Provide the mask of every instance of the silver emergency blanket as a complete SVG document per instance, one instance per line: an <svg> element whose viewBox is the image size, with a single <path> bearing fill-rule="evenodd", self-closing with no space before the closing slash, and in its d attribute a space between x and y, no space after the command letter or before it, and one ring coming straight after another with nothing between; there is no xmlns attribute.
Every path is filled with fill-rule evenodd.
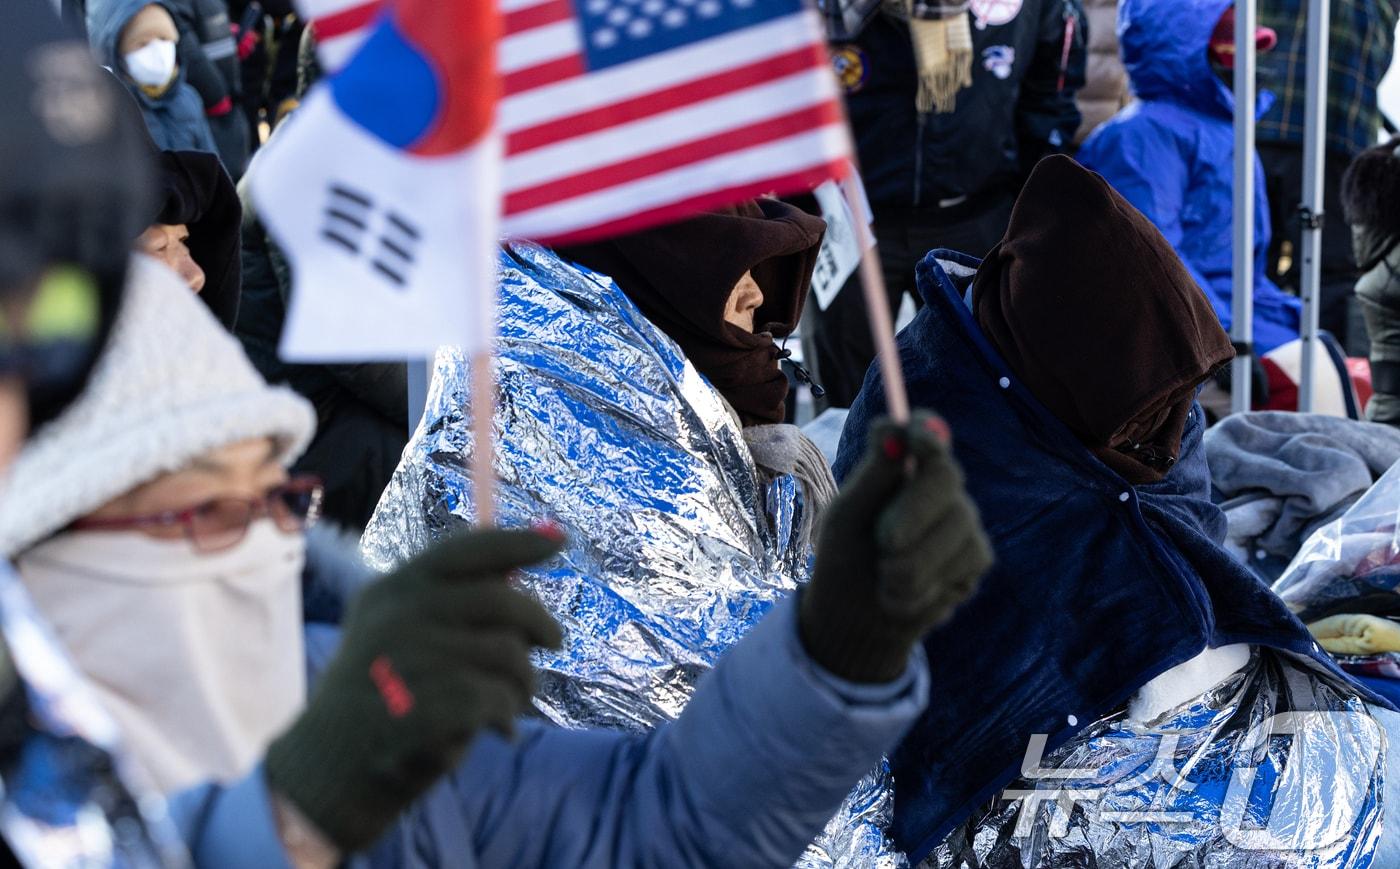
<svg viewBox="0 0 1400 869"><path fill-rule="evenodd" d="M143 787L144 778L121 751L117 726L61 648L55 636L38 615L28 595L8 564L0 562L0 629L28 698L28 729L17 750L0 765L0 828L6 845L22 865L38 867L109 867L113 869L148 869L189 866L190 860L160 797L153 789Z"/></svg>
<svg viewBox="0 0 1400 869"><path fill-rule="evenodd" d="M567 530L571 544L558 559L525 575L522 583L542 600L566 629L564 651L539 654L540 686L536 702L541 713L560 726L646 729L680 714L700 674L807 575L811 553L797 542L802 505L796 480L786 475L765 481L755 467L739 427L721 399L667 336L647 321L611 280L579 268L532 244L514 244L501 253L494 466L498 476L497 508L500 524L515 527L550 518ZM437 354L425 414L361 541L369 563L384 570L472 520L470 370L465 354L447 347ZM802 862L802 866L901 866L905 862L881 834L892 806L888 769L867 775Z"/></svg>
<svg viewBox="0 0 1400 869"><path fill-rule="evenodd" d="M1307 662L1271 650L1255 649L1247 666L1210 691L1151 722L1133 722L1123 712L1098 721L1053 752L1043 752L1044 743L1028 746L1022 776L952 835L921 865L946 869L969 867L1214 867L1358 869L1372 865L1381 832L1385 733L1350 687Z"/></svg>

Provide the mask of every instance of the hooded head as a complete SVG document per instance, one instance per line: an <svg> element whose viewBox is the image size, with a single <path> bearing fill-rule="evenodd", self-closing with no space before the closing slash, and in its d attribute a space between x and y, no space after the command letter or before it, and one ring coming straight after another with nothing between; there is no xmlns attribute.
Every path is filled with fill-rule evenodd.
<svg viewBox="0 0 1400 869"><path fill-rule="evenodd" d="M0 297L6 301L5 334L0 339L14 373L27 382L29 415L35 427L57 413L80 389L114 317L127 270L129 238L139 231L140 215L149 190L149 176L141 148L141 124L122 112L123 91L94 63L85 45L64 29L45 0L14 0L7 4L7 26L0 31L0 161L8 170L0 173Z"/></svg>
<svg viewBox="0 0 1400 869"><path fill-rule="evenodd" d="M87 25L90 41L99 61L146 100L158 101L175 90L183 75L176 58L176 48L179 38L173 10L167 0L88 0Z"/></svg>
<svg viewBox="0 0 1400 869"><path fill-rule="evenodd" d="M773 341L788 336L798 323L825 228L823 221L775 199L753 200L673 224L601 242L563 247L559 254L611 278L653 323L674 339L694 365L734 407L745 425L782 422L789 383L778 365L782 353ZM750 275L763 299L752 312L752 331L725 320L733 297L754 291L750 284L739 285Z"/></svg>
<svg viewBox="0 0 1400 869"><path fill-rule="evenodd" d="M116 325L83 394L58 418L32 438L13 467L5 498L0 501L0 553L14 555L141 485L183 468L207 452L263 436L277 443L277 458L289 465L311 439L315 415L307 402L285 387L270 387L256 372L239 345L171 271L148 257L136 255Z"/></svg>
<svg viewBox="0 0 1400 869"><path fill-rule="evenodd" d="M242 206L236 187L215 154L198 151L161 150L152 138L135 99L122 99L122 108L139 131L144 143L148 161L154 168L154 184L136 241L139 250L162 261L186 281L227 329L234 328L241 292L241 265L240 261Z"/></svg>
<svg viewBox="0 0 1400 869"><path fill-rule="evenodd" d="M158 151L154 156L157 169L157 210L142 238L152 245L146 252L160 259L182 276L225 328L232 330L236 321L241 292L241 269L240 258L242 207L236 188L215 154L193 151Z"/></svg>
<svg viewBox="0 0 1400 869"><path fill-rule="evenodd" d="M1006 235L982 263L973 285L973 313L980 327L1021 380L1089 449L1131 483L1159 481L1179 456L1182 434L1198 386L1235 354L1209 302L1156 227L1098 176L1064 156L1051 156L1039 162L1018 198Z"/></svg>
<svg viewBox="0 0 1400 869"><path fill-rule="evenodd" d="M314 428L311 405L287 389L267 386L236 342L171 271L148 257L137 256L113 334L83 395L25 445L0 504L0 548L15 561L20 578L99 698L116 719L136 760L167 793L210 778L228 781L244 773L305 702L300 596L305 521L318 502L312 482L286 479L285 466L302 451Z"/></svg>
<svg viewBox="0 0 1400 869"><path fill-rule="evenodd" d="M1178 102L1203 113L1219 116L1233 117L1234 93L1221 79L1213 67L1211 55L1212 42L1223 16L1233 9L1234 0L1122 0L1119 7L1118 34L1122 59L1131 79L1134 94L1143 100L1165 99Z"/></svg>

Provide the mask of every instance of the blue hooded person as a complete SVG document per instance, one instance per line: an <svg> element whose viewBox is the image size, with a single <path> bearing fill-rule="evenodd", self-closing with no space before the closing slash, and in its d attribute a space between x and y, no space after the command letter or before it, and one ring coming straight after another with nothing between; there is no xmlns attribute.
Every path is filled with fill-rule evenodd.
<svg viewBox="0 0 1400 869"><path fill-rule="evenodd" d="M139 103L149 131L161 151L202 151L218 153L199 95L188 82L177 58L177 44L180 38L173 13L166 3L146 0L92 0L88 6L87 21L90 42L100 62L115 73Z"/></svg>
<svg viewBox="0 0 1400 869"><path fill-rule="evenodd" d="M1231 329L1233 278L1234 95L1225 78L1233 66L1233 0L1124 0L1119 7L1120 50L1137 100L1100 127L1085 141L1076 157L1085 166L1101 174L1123 196L1154 223L1174 248L1198 285L1207 293L1224 328ZM1266 260L1270 237L1269 216L1262 165L1254 156L1255 189L1254 342L1257 353L1264 354L1299 336L1300 300L1286 294L1267 278ZM1262 91L1254 110L1260 116L1273 105L1273 95ZM1271 31L1259 31L1258 47L1266 50L1275 42Z"/></svg>
<svg viewBox="0 0 1400 869"><path fill-rule="evenodd" d="M948 251L932 251L919 264L916 283L926 305L897 339L911 405L935 409L951 427L953 448L995 550L996 563L973 598L945 625L924 638L929 659L942 661L941 692L891 757L896 788L892 836L916 864L989 802L1003 806L1037 734L1052 753L1133 700L1160 676L1205 656L1231 658L1223 669L1252 679L1269 667L1295 675L1307 694L1330 692L1359 706L1375 699L1344 677L1281 600L1223 548L1225 517L1210 501L1210 478L1202 442L1204 415L1195 398L1199 386L1235 354L1210 304L1160 232L1108 184L1067 157L1053 156L1038 164L1017 201L1006 236L983 261ZM834 471L839 481L849 474L865 445L864 426L885 411L881 372L872 367L847 422ZM1206 693L1217 683L1210 680L1174 697L1178 703Z"/></svg>

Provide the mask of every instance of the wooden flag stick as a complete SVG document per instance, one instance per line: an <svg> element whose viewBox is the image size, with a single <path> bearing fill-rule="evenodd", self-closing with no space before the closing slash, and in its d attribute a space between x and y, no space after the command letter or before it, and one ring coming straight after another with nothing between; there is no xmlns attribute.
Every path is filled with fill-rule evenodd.
<svg viewBox="0 0 1400 869"><path fill-rule="evenodd" d="M862 253L859 272L866 303L867 316L877 354L889 416L896 424L905 425L910 417L910 409L901 365L896 344L893 315L890 309L883 275L876 245L869 243L870 219L863 196L856 193L851 184L840 184L856 224L855 230L860 238ZM852 163L852 173L859 172Z"/></svg>
<svg viewBox="0 0 1400 869"><path fill-rule="evenodd" d="M494 420L496 405L496 387L494 373L494 356L489 343L486 348L473 354L471 361L471 389L472 427L474 446L471 459L470 473L478 528L486 528L495 525L496 479L494 469Z"/></svg>

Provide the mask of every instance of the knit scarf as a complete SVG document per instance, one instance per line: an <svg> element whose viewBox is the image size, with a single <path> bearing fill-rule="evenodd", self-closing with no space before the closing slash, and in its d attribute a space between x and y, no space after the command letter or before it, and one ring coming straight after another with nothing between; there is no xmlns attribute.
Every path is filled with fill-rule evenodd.
<svg viewBox="0 0 1400 869"><path fill-rule="evenodd" d="M958 92L972 84L973 47L967 2L944 5L917 0L899 0L902 12L907 15L919 77L919 87L915 103L921 115L933 111L941 114L954 112Z"/></svg>

